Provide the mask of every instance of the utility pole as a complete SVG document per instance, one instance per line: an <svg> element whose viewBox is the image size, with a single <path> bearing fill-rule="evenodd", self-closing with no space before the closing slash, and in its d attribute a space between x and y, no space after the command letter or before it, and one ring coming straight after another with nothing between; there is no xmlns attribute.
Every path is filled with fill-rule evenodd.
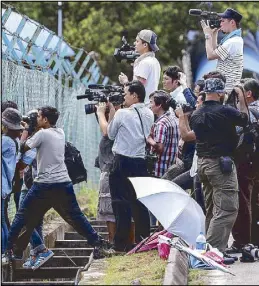
<svg viewBox="0 0 259 286"><path fill-rule="evenodd" d="M62 2L58 2L58 36L61 37L62 37ZM58 71L58 79L60 86L61 89L62 87L62 78L61 69L61 65ZM56 98L55 99L56 106L58 109L58 94L56 94ZM61 50L58 51L59 57L61 53Z"/></svg>

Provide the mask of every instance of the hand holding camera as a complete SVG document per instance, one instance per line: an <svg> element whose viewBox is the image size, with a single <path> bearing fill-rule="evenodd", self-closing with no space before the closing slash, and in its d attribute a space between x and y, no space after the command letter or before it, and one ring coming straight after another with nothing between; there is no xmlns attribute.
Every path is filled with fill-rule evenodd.
<svg viewBox="0 0 259 286"><path fill-rule="evenodd" d="M205 34L210 35L212 36L213 34L218 32L218 28L213 28L213 29L209 26L208 22L208 20L206 24L205 20L202 20L200 21L204 34L207 35Z"/></svg>
<svg viewBox="0 0 259 286"><path fill-rule="evenodd" d="M128 78L126 74L125 76L125 74L121 72L118 78L120 83L124 85L125 84L128 82Z"/></svg>

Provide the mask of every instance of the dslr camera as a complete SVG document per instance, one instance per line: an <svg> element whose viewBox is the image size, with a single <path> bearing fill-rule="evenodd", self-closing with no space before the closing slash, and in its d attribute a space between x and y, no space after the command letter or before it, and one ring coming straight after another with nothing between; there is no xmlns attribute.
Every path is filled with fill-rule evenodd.
<svg viewBox="0 0 259 286"><path fill-rule="evenodd" d="M22 121L26 122L27 123L29 127L28 128L28 134L29 136L36 131L37 127L37 123L38 111L36 110L32 110L28 112L27 115L23 115L22 117Z"/></svg>
<svg viewBox="0 0 259 286"><path fill-rule="evenodd" d="M202 19L208 21L209 26L213 29L216 28L220 28L220 19L221 17L217 14L219 13L207 11L203 11L200 9L190 9L189 11L189 15L195 16L199 16Z"/></svg>
<svg viewBox="0 0 259 286"><path fill-rule="evenodd" d="M135 50L134 46L130 46L127 41L126 35L125 31L122 37L122 41L123 43L121 47L119 48L115 48L114 55L115 58L117 62L121 62L123 60L127 60L127 62L134 62L137 57L138 59L139 55L139 54L135 52Z"/></svg>
<svg viewBox="0 0 259 286"><path fill-rule="evenodd" d="M184 104L181 104L177 103L175 99L171 98L169 98L171 99L166 102L170 105L169 106L173 108L173 110L175 110L179 107L181 107L182 108L184 113L186 113L193 112L195 109L195 107L194 107L188 103Z"/></svg>
<svg viewBox="0 0 259 286"><path fill-rule="evenodd" d="M77 100L84 99L88 99L89 101L104 102L108 102L108 101L115 105L120 105L123 103L124 99L124 89L122 86L108 85L93 84L88 86L89 88L85 90L85 94L83 95L79 95L77 96ZM85 107L85 113L87 114L91 114L96 112L96 103L91 103L93 104L86 104Z"/></svg>

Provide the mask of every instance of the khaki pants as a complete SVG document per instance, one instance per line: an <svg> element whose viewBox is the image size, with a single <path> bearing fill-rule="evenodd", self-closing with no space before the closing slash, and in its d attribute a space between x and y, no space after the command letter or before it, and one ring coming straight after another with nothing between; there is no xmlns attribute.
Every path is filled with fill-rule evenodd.
<svg viewBox="0 0 259 286"><path fill-rule="evenodd" d="M206 232L207 242L211 244L214 247L218 248L221 252L225 251L231 231L236 219L239 205L238 196L238 186L237 175L235 165L231 174L222 174L219 164L219 158L198 158L198 174L204 186L203 188L205 197L206 217Z"/></svg>

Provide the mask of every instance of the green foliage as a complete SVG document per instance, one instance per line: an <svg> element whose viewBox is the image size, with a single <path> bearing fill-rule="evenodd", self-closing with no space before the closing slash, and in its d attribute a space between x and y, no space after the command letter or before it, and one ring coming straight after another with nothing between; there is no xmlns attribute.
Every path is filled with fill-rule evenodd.
<svg viewBox="0 0 259 286"><path fill-rule="evenodd" d="M201 30L198 17L193 17L188 15L189 9L194 8L208 10L207 2L115 2L63 2L63 32L65 40L73 46L79 48L83 47L87 52L94 51L97 53L97 59L102 69L102 73L109 76L113 81L117 81L118 74L122 71L131 77L132 71L132 67L125 62L117 63L113 57L114 47L121 47L121 32L126 29L129 33L129 44L133 43L138 32L142 29L149 28L155 31L158 36L158 43L160 50L157 55L162 67L177 63L181 57L181 53L182 49L186 48L186 35L189 30ZM6 2L17 8L20 12L39 22L55 32L57 31L57 2L29 2ZM211 11L223 12L227 7L231 7L243 14L242 29L249 29L254 32L256 31L259 19L259 2L209 2L213 4Z"/></svg>
<svg viewBox="0 0 259 286"><path fill-rule="evenodd" d="M76 191L76 195L78 203L82 210L83 209L87 209L83 212L85 213L87 217L96 217L97 213L98 199L98 193L97 191L93 189L89 189L84 185L77 193Z"/></svg>

